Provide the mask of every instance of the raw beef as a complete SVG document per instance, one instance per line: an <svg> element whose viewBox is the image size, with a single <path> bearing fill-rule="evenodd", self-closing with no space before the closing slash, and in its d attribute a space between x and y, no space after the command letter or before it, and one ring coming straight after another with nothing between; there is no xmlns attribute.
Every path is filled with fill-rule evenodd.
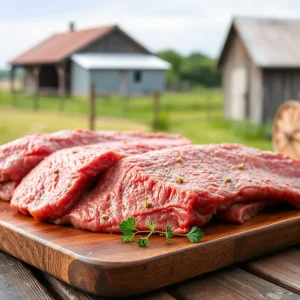
<svg viewBox="0 0 300 300"><path fill-rule="evenodd" d="M71 209L80 197L92 184L100 172L110 167L118 160L125 156L136 154L144 153L150 150L161 149L167 147L171 147L178 145L177 139L171 140L163 138L158 139L144 140L140 142L125 142L104 143L65 149L55 152L44 160L25 177L15 191L10 205L15 209L25 214L30 214L40 220L57 218L62 216Z"/></svg>
<svg viewBox="0 0 300 300"><path fill-rule="evenodd" d="M236 203L232 205L226 209L222 211L218 211L216 215L218 219L224 220L227 221L234 223L242 224L243 223L252 217L257 215L260 212L266 208L279 205L280 203L273 200L260 200L262 201L257 201L246 203Z"/></svg>
<svg viewBox="0 0 300 300"><path fill-rule="evenodd" d="M83 145L93 144L103 142L120 141L131 140L158 139L166 141L172 141L177 145L184 145L192 143L179 135L172 135L135 132L127 132L101 131L95 132L87 130L64 130L50 134L38 134L24 137L4 145L0 146L0 183L3 182L14 181L18 184L23 177L41 161L47 156L56 151L66 148ZM5 200L10 200L11 196L11 190L5 189L0 184L0 199Z"/></svg>
<svg viewBox="0 0 300 300"><path fill-rule="evenodd" d="M224 210L236 202L262 200L285 201L300 208L300 161L295 161L282 155L246 147L241 145L224 144L222 145L190 145L176 148L150 152L146 154L127 157L119 161L112 167L103 173L95 188L90 192L74 207L70 213L57 220L58 224L69 223L81 228L101 232L119 232L118 224L130 216L137 218L137 228L143 230L151 220L155 220L158 229L164 230L167 224L172 226L174 231L180 233L188 231L192 225L201 226L207 223L218 210Z"/></svg>
<svg viewBox="0 0 300 300"><path fill-rule="evenodd" d="M0 199L5 201L9 201L10 200L14 190L16 188L17 184L15 181L9 181L5 182L0 182Z"/></svg>

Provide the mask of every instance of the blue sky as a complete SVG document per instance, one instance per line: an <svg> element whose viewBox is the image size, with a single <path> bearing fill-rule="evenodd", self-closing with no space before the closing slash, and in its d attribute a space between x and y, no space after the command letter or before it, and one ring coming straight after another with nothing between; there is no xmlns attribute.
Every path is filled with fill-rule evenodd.
<svg viewBox="0 0 300 300"><path fill-rule="evenodd" d="M8 61L53 33L67 30L68 22L75 21L77 29L116 23L147 47L154 51L167 48L173 48L185 54L195 51L201 51L214 57L218 56L231 20L234 15L241 15L267 17L300 18L300 0L153 0L149 1L131 0L53 0L49 1L33 0L0 0L0 68L6 66Z"/></svg>

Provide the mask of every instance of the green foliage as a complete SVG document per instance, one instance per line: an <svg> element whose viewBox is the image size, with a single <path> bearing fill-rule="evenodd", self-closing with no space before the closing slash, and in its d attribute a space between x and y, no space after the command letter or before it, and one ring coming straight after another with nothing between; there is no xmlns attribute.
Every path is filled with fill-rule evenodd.
<svg viewBox="0 0 300 300"><path fill-rule="evenodd" d="M167 82L175 82L179 79L179 75L181 68L183 58L182 57L179 53L173 50L164 50L166 51L162 51L158 52L158 56L168 62L172 65L171 69L166 72L166 78Z"/></svg>
<svg viewBox="0 0 300 300"><path fill-rule="evenodd" d="M138 246L143 247L149 246L148 245L148 237L140 237L137 241Z"/></svg>
<svg viewBox="0 0 300 300"><path fill-rule="evenodd" d="M221 82L221 72L216 68L216 64L215 60L209 58L200 53L193 53L184 59L180 73L180 79L189 81L192 84L200 84L207 87L220 86Z"/></svg>
<svg viewBox="0 0 300 300"><path fill-rule="evenodd" d="M221 72L217 69L216 64L216 60L209 57L201 53L193 53L187 56L182 56L177 52L173 50L166 50L158 52L159 57L169 62L172 66L172 68L166 72L166 79L168 83L172 83L180 81L187 81L194 85L202 85L208 87L220 86L221 82Z"/></svg>
<svg viewBox="0 0 300 300"><path fill-rule="evenodd" d="M199 242L202 237L203 237L203 233L201 229L195 226L193 226L190 231L187 235L187 237L191 243L195 243Z"/></svg>
<svg viewBox="0 0 300 300"><path fill-rule="evenodd" d="M156 225L154 221L151 221L147 226L150 230L140 231L136 229L136 221L134 217L129 217L128 219L122 222L119 226L121 233L123 233L122 242L126 243L132 241L133 237L137 234L149 234L146 236L140 237L137 241L137 246L144 247L148 246L150 236L156 233L165 236L167 242L171 244L172 243L171 238L174 236L184 236L188 238L191 243L195 243L200 241L203 237L203 233L201 229L194 226L187 234L176 234L172 231L172 227L168 225L166 227L166 231L161 231L155 230Z"/></svg>

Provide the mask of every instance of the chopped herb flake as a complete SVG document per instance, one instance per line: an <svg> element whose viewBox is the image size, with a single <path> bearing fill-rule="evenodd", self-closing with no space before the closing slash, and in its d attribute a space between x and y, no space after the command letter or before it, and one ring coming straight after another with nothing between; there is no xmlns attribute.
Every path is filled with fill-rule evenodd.
<svg viewBox="0 0 300 300"><path fill-rule="evenodd" d="M179 157L176 157L176 162L181 162L182 158L181 160L181 157L177 156Z"/></svg>
<svg viewBox="0 0 300 300"><path fill-rule="evenodd" d="M107 220L108 218L109 217L105 214L102 214L101 218L104 220Z"/></svg>
<svg viewBox="0 0 300 300"><path fill-rule="evenodd" d="M226 183L229 183L233 180L229 177L227 177L225 180Z"/></svg>
<svg viewBox="0 0 300 300"><path fill-rule="evenodd" d="M242 163L241 163L237 165L237 168L241 170L243 170L245 167L246 166Z"/></svg>
<svg viewBox="0 0 300 300"><path fill-rule="evenodd" d="M143 202L144 209L145 208L150 208L151 206L151 202L147 200Z"/></svg>
<svg viewBox="0 0 300 300"><path fill-rule="evenodd" d="M79 152L75 150L72 150L72 154L75 154Z"/></svg>
<svg viewBox="0 0 300 300"><path fill-rule="evenodd" d="M182 177L178 177L177 180L178 183L183 183L184 181Z"/></svg>

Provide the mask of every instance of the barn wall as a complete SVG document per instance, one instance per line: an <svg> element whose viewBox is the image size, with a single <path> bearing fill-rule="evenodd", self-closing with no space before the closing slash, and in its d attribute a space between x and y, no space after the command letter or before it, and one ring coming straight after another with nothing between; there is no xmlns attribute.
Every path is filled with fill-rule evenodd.
<svg viewBox="0 0 300 300"><path fill-rule="evenodd" d="M105 37L98 40L93 43L80 51L80 53L85 53L89 52L93 53L98 52L121 53L147 53L147 52L130 40L123 36L120 32L116 31L115 31Z"/></svg>
<svg viewBox="0 0 300 300"><path fill-rule="evenodd" d="M71 71L71 93L74 95L88 95L89 91L90 83L90 75L89 71L83 68L74 62L72 62Z"/></svg>
<svg viewBox="0 0 300 300"><path fill-rule="evenodd" d="M91 82L93 82L95 86L95 88L97 92L110 93L119 93L120 77L119 71L115 70L91 70Z"/></svg>
<svg viewBox="0 0 300 300"><path fill-rule="evenodd" d="M229 45L225 59L222 68L222 82L224 101L224 116L227 118L232 118L231 111L231 107L234 89L236 88L232 80L232 75L235 69L240 66L244 66L247 70L247 77L248 93L241 97L240 101L245 101L245 115L251 122L259 123L262 115L262 102L261 97L262 93L261 88L261 80L262 78L260 69L256 67L249 55L242 41L236 32L234 32L229 38Z"/></svg>
<svg viewBox="0 0 300 300"><path fill-rule="evenodd" d="M141 80L141 82L134 82L134 71L129 71L128 73L128 77L129 91L132 93L150 93L154 91L155 90L163 91L164 89L165 81L164 76L164 72L159 70L155 71L155 70L151 71L147 70L149 71L142 71Z"/></svg>
<svg viewBox="0 0 300 300"><path fill-rule="evenodd" d="M300 69L267 69L263 71L263 121L268 122L272 121L278 108L284 101L291 100L295 100L298 98L298 94L300 90Z"/></svg>
<svg viewBox="0 0 300 300"><path fill-rule="evenodd" d="M250 105L249 120L253 123L259 124L262 122L263 112L263 107L262 100L263 96L262 87L262 73L261 69L257 67L254 63L252 63L250 69L250 91L249 95L250 99L249 103Z"/></svg>
<svg viewBox="0 0 300 300"><path fill-rule="evenodd" d="M140 93L148 93L158 90L163 91L165 86L165 80L163 71L141 71L141 82L134 82L134 71L130 70L126 72L126 89L129 94ZM121 75L119 70L91 70L91 81L95 84L96 92L113 93L120 93L120 81Z"/></svg>

